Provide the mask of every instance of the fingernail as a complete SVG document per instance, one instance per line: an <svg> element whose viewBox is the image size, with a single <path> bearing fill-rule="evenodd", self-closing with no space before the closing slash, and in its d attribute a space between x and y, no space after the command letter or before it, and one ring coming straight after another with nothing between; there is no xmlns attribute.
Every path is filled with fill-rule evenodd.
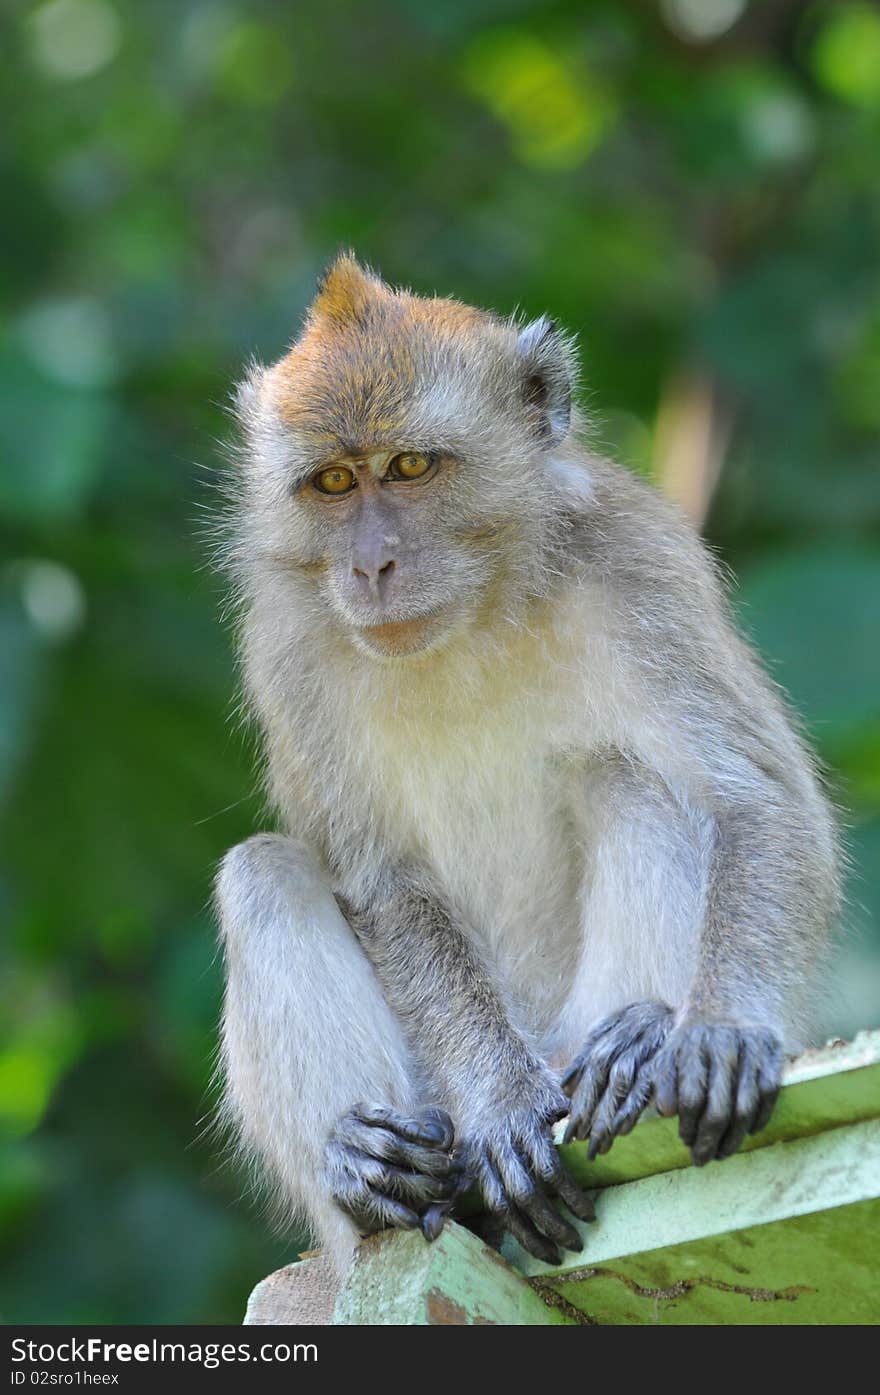
<svg viewBox="0 0 880 1395"><path fill-rule="evenodd" d="M432 1207L421 1220L420 1227L424 1236L429 1243L437 1239L442 1231L445 1219L445 1210L438 1207Z"/></svg>

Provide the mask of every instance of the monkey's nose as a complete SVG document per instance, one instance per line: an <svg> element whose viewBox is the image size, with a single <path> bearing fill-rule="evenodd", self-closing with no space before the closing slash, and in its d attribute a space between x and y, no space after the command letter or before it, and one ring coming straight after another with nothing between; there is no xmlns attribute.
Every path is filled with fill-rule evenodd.
<svg viewBox="0 0 880 1395"><path fill-rule="evenodd" d="M373 598L383 600L388 583L396 565L395 560L391 559L381 565L371 566L364 564L352 568L354 575L363 589L368 591Z"/></svg>

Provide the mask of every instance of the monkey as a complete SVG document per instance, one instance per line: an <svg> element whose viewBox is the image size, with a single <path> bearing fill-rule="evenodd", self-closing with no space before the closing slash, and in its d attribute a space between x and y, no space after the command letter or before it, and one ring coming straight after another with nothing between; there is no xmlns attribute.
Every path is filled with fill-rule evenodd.
<svg viewBox="0 0 880 1395"><path fill-rule="evenodd" d="M308 1226L342 1272L361 1237L386 1228L417 1228L434 1240L465 1187L475 1186L488 1215L545 1264L581 1249L593 1202L560 1162L551 1129L567 1115L564 1140L586 1142L592 1160L633 1127L648 1105L674 1116L696 1166L727 1157L770 1119L785 1058L805 1045L840 896L837 821L814 762L782 695L735 624L721 571L691 524L647 481L592 449L589 419L578 409L576 342L546 316L531 322L392 287L347 252L326 271L291 350L268 369L253 363L236 397L242 437L221 544L235 599L245 700L260 732L267 793L278 831L258 834L225 854L215 888L226 975L221 1041L225 1112L246 1153L271 1180L283 1217Z"/></svg>

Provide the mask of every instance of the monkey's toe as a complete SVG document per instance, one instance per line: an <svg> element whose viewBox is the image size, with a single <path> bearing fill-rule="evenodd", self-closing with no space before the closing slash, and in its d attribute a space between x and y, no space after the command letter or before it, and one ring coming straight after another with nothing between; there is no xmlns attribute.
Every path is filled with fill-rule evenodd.
<svg viewBox="0 0 880 1395"><path fill-rule="evenodd" d="M426 1147L449 1151L454 1143L454 1124L447 1112L438 1107L428 1107L414 1116L407 1116L389 1107L360 1103L354 1106L351 1113L360 1122L369 1127L377 1127L391 1130L407 1142Z"/></svg>
<svg viewBox="0 0 880 1395"><path fill-rule="evenodd" d="M420 1228L427 1239L435 1239L442 1229L447 1212L462 1184L462 1166L450 1151L455 1136L452 1121L442 1109L428 1108L411 1117L386 1106L358 1103L337 1121L326 1144L325 1161L331 1194L341 1209L348 1214L362 1236L387 1228Z"/></svg>
<svg viewBox="0 0 880 1395"><path fill-rule="evenodd" d="M454 1132L451 1119L444 1111L437 1109L426 1110L418 1117L404 1116L385 1106L358 1104L339 1120L331 1134L332 1140L370 1158L431 1177L456 1178L461 1168L451 1153Z"/></svg>
<svg viewBox="0 0 880 1395"><path fill-rule="evenodd" d="M423 1234L428 1241L432 1242L437 1239L442 1231L449 1208L449 1204L434 1204L427 1209L421 1218L420 1225Z"/></svg>

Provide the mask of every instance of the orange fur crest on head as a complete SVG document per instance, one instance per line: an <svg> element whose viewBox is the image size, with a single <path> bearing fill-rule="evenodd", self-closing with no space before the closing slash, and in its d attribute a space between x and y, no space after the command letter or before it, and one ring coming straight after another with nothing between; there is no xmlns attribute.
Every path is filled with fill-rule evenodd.
<svg viewBox="0 0 880 1395"><path fill-rule="evenodd" d="M380 279L361 266L351 251L343 251L325 272L319 282L317 294L309 312L309 319L324 318L339 322L351 321L360 318L371 303L389 293L388 289Z"/></svg>
<svg viewBox="0 0 880 1395"><path fill-rule="evenodd" d="M481 333L494 339L506 333L496 317L453 300L421 297L392 287L359 263L351 252L342 252L324 274L307 316L303 334L271 372L274 398L283 419L311 437L317 445L325 441L327 451L368 448L395 442L405 421L408 403L419 390L427 390L436 379L438 363L453 345L458 354Z"/></svg>

